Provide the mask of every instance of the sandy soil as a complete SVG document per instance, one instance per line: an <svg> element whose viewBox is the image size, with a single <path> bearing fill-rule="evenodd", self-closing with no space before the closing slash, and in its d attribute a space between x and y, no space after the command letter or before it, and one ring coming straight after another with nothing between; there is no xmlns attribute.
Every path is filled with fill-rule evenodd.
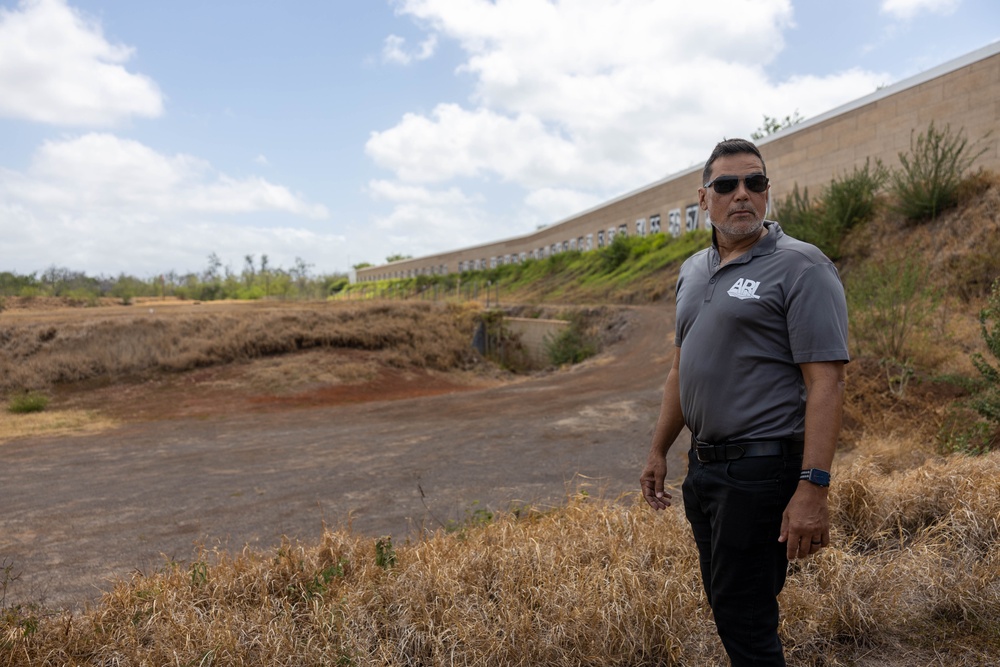
<svg viewBox="0 0 1000 667"><path fill-rule="evenodd" d="M137 385L100 387L60 399L62 406L81 410L113 404L110 414L120 425L100 433L22 438L0 444L0 497L0 559L21 576L7 588L7 601L40 600L47 605L79 608L96 600L115 578L162 567L167 560L193 561L199 547L232 549L273 547L285 536L308 540L318 538L324 525L375 537L390 534L398 543L462 518L473 509L505 510L517 505L556 506L581 487L609 497L635 493L672 351L672 313L667 307L637 308L623 340L596 358L569 370L499 384L455 375L388 371L367 359L318 352L298 360L301 368L319 368L324 363L357 363L361 384L297 386L266 398L255 388L255 377L275 378L259 367L206 370ZM672 449L672 474L683 475L683 446Z"/></svg>

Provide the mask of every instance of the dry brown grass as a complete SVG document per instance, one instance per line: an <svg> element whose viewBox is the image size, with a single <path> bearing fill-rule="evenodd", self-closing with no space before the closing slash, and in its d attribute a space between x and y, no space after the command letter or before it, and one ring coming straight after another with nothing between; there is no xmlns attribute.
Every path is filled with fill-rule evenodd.
<svg viewBox="0 0 1000 667"><path fill-rule="evenodd" d="M43 615L28 609L10 611L0 626L0 665L128 664L409 665L712 665L725 663L701 590L696 553L681 511L654 514L631 497L612 502L577 495L558 511L504 515L487 524L394 547L395 564L379 567L376 540L355 535L347 529L327 531L320 544L287 543L273 551L203 552L187 563L166 563L161 571L120 582L97 606L77 615ZM832 495L835 545L803 564L793 566L783 597L782 634L791 665L993 665L1000 656L1000 511L1000 452L977 458L932 458L908 471L894 471L878 456L859 458L840 473Z"/></svg>
<svg viewBox="0 0 1000 667"><path fill-rule="evenodd" d="M0 409L0 443L13 439L43 434L52 436L94 433L118 426L116 422L93 411L79 410L62 410L55 412L49 412L25 414L12 414L4 409Z"/></svg>
<svg viewBox="0 0 1000 667"><path fill-rule="evenodd" d="M161 309L111 317L95 311L92 317L24 318L0 320L0 392L48 387L52 385L98 379L113 380L154 372L176 372L285 354L301 350L331 348L387 351L381 360L391 366L445 370L465 367L471 359L472 310L465 307L419 303L319 303L299 305L275 305L200 314Z"/></svg>

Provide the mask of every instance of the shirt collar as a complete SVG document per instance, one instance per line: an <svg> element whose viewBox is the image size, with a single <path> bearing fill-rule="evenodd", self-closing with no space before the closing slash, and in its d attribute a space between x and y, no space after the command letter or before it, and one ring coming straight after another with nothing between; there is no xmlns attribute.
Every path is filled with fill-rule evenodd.
<svg viewBox="0 0 1000 667"><path fill-rule="evenodd" d="M784 234L777 222L765 220L763 224L769 232L754 245L749 253L745 253L735 260L731 261L727 265L748 263L753 257L771 254L775 251L778 238ZM721 259L717 244L715 230L713 226L712 231L712 243L709 255L710 266L713 271L718 269Z"/></svg>

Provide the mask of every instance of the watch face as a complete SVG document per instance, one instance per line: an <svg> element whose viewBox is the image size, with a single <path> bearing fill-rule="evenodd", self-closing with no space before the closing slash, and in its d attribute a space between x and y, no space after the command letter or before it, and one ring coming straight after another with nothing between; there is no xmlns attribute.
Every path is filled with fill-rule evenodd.
<svg viewBox="0 0 1000 667"><path fill-rule="evenodd" d="M813 468L812 469L801 471L800 480L806 480L814 484L822 486L829 486L830 482L830 473L822 470Z"/></svg>

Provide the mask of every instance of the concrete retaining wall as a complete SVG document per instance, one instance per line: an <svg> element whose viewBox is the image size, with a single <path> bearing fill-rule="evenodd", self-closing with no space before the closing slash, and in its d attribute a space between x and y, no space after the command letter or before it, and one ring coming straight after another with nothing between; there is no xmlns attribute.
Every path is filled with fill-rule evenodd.
<svg viewBox="0 0 1000 667"><path fill-rule="evenodd" d="M759 142L772 184L771 197L781 201L797 185L818 194L833 178L864 164L866 158L881 159L886 166L897 168L899 152L909 152L912 134L924 132L932 120L939 129L949 124L954 132L964 128L965 136L974 142L992 131L987 150L976 165L1000 171L1000 42L989 46L782 131ZM588 250L608 244L616 234L680 233L706 225L704 215L697 206L697 190L701 184L701 165L673 175L533 233L478 246L357 270L357 281L380 280L481 269L574 249ZM713 146L705 146L706 160Z"/></svg>
<svg viewBox="0 0 1000 667"><path fill-rule="evenodd" d="M545 343L550 338L556 336L570 324L566 321L562 320L519 318L504 317L503 322L505 327L512 333L518 336L522 345L532 362L541 365L548 365L549 359Z"/></svg>

